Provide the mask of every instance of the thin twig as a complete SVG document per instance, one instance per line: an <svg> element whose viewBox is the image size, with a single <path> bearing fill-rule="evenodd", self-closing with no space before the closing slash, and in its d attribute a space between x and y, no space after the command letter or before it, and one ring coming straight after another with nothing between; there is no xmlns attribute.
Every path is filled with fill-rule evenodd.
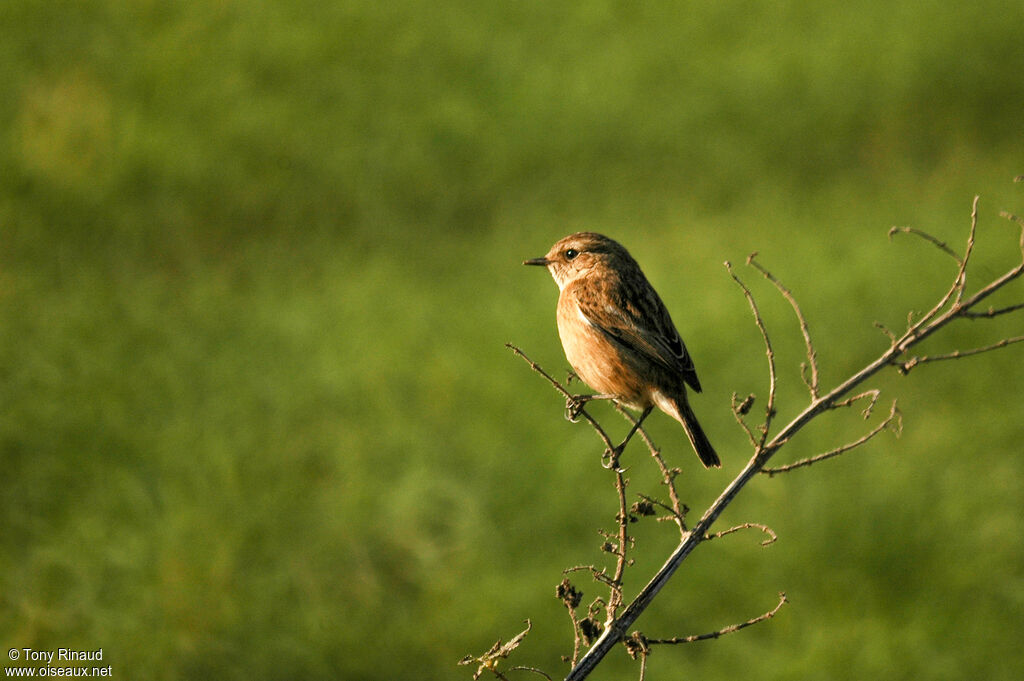
<svg viewBox="0 0 1024 681"><path fill-rule="evenodd" d="M974 248L978 218L978 207L981 196L975 196L972 206L971 221L971 226L963 260L961 262L957 278L957 291L954 306L959 305L965 292L967 283L967 265Z"/></svg>
<svg viewBox="0 0 1024 681"><path fill-rule="evenodd" d="M880 322L875 321L873 324L876 328L880 329L890 340L893 345L898 341L895 335L890 329Z"/></svg>
<svg viewBox="0 0 1024 681"><path fill-rule="evenodd" d="M908 317L908 330L904 337L906 338L908 334L910 339L916 338L920 332L926 325L930 325L956 294L956 299L948 313L960 306L966 283L966 270L970 253L973 249L977 223L977 213L980 197L975 195L972 205L971 222L967 244L967 251L964 258L957 258L959 265L957 273L950 288L937 304L915 323L910 323Z"/></svg>
<svg viewBox="0 0 1024 681"><path fill-rule="evenodd" d="M716 631L704 634L662 639L655 639L645 638L645 642L648 646L661 644L672 645L715 639L725 635L733 633L767 620L775 616L778 612L788 601L786 594L782 591L779 595L779 602L774 608L760 615L742 623L731 625Z"/></svg>
<svg viewBox="0 0 1024 681"><path fill-rule="evenodd" d="M681 503L675 483L675 479L680 469L668 467L660 451L653 443L645 429L641 427L639 431L643 440L647 446L650 454L656 463L662 475L663 483L668 489L669 496L672 506L670 510L682 534L687 532L685 521L685 506ZM622 406L616 403L615 407L625 418L635 425L637 421Z"/></svg>
<svg viewBox="0 0 1024 681"><path fill-rule="evenodd" d="M549 681L553 681L552 677L545 672L539 669L533 667L523 666L515 666L517 667L512 667L507 671L524 671L529 672L545 677Z"/></svg>
<svg viewBox="0 0 1024 681"><path fill-rule="evenodd" d="M631 636L625 638L623 642L626 648L627 652L633 659L640 658L640 672L639 681L644 681L646 674L646 667L647 659L651 651L643 634L636 630Z"/></svg>
<svg viewBox="0 0 1024 681"><path fill-rule="evenodd" d="M671 515L658 519L661 520L673 520L679 525L683 527L685 533L685 528L684 519L679 512L678 512L669 505L653 497L643 494L639 494L638 496L645 501L649 503L660 507Z"/></svg>
<svg viewBox="0 0 1024 681"><path fill-rule="evenodd" d="M581 406L574 412L586 419L605 444L606 450L611 456L608 467L612 469L615 475L615 482L619 504L619 511L616 518L619 527L613 552L616 556L615 574L605 583L609 586L610 592L606 607L606 621L610 622L614 620L623 602L621 584L628 561L627 555L630 539L628 533L629 514L626 503L626 481L623 470L619 468L617 458L622 449L629 440L629 436L618 446L614 446L606 432L596 420ZM525 355L524 351L507 342L506 347L525 360L533 370L545 378L568 400L575 400L574 396L538 364ZM634 429L629 435L639 428L639 424L634 420ZM578 623L573 615L574 629L578 630ZM576 661L576 651L574 651L573 665Z"/></svg>
<svg viewBox="0 0 1024 681"><path fill-rule="evenodd" d="M738 395L734 391L731 400L732 412L736 420L746 433L750 442L753 447L757 448L758 442L751 429L746 422L743 417L747 412L753 402L753 395L750 395L741 402L737 402Z"/></svg>
<svg viewBox="0 0 1024 681"><path fill-rule="evenodd" d="M985 312L964 312L962 316L969 319L986 318L991 318L1005 314L1011 313L1024 308L1024 302L998 309L990 307Z"/></svg>
<svg viewBox="0 0 1024 681"><path fill-rule="evenodd" d="M912 227L902 227L894 226L889 229L888 236L891 241L895 234L900 232L913 235L918 236L930 242L955 259L959 265L963 261L958 254L949 247L946 243L923 231Z"/></svg>
<svg viewBox="0 0 1024 681"><path fill-rule="evenodd" d="M871 389L858 394L843 400L836 402L829 407L832 409L837 409L850 406L866 397L871 397L869 404L862 412L863 417L866 419L870 416L876 403L880 396L880 390L876 389Z"/></svg>
<svg viewBox="0 0 1024 681"><path fill-rule="evenodd" d="M915 356L901 362L897 363L897 368L901 374L905 374L915 367L921 364L938 361L959 359L970 356L980 354L1005 347L1012 344L1024 341L1024 336L1016 336L1018 337L1007 338L983 347L974 348L967 350L956 350L946 354L926 356Z"/></svg>
<svg viewBox="0 0 1024 681"><path fill-rule="evenodd" d="M563 574L567 574L573 572L586 571L590 571L594 579L605 584L611 584L612 578L607 575L607 569L603 568L599 570L593 565L577 565L563 570Z"/></svg>
<svg viewBox="0 0 1024 681"><path fill-rule="evenodd" d="M737 284L742 289L754 316L755 322L761 333L766 348L769 370L769 391L765 413L765 419L761 427L761 435L756 445L757 453L763 452L774 414L774 404L777 381L773 348L763 320L760 314L758 307L750 290L738 277L733 271L731 263L727 261L725 265L730 275ZM748 263L755 254L751 254L748 258Z"/></svg>
<svg viewBox="0 0 1024 681"><path fill-rule="evenodd" d="M865 444L888 426L895 421L896 425L894 429L898 436L902 429L901 418L896 402L894 399L889 416L881 422L873 429L862 437L827 452L782 466L773 468L763 468L760 473L770 476L791 471L800 468L809 466L824 460L838 456Z"/></svg>
<svg viewBox="0 0 1024 681"><path fill-rule="evenodd" d="M819 372L816 351L810 335L808 323L791 291L785 286L773 275L756 261L756 252L748 257L747 264L755 268L778 289L782 296L789 302L797 317L805 344L807 359L811 374L809 379L802 372L802 377L809 390L812 399L816 399L819 395Z"/></svg>
<svg viewBox="0 0 1024 681"><path fill-rule="evenodd" d="M758 529L768 535L768 538L761 542L761 546L767 546L777 541L777 535L771 528L766 525L758 523L753 523L747 522L719 532L705 535L705 540L717 539L736 532L747 529Z"/></svg>
<svg viewBox="0 0 1024 681"><path fill-rule="evenodd" d="M607 615L606 622L610 622L615 619L618 609L623 604L622 581L627 563L627 553L629 541L628 529L629 515L627 507L626 492L627 482L621 470L617 466L614 471L617 494L619 503L619 509L616 519L618 523L618 534L617 538L618 548L615 570L612 578L611 591L606 610Z"/></svg>
<svg viewBox="0 0 1024 681"><path fill-rule="evenodd" d="M556 595L566 607L571 621L574 640L573 653L571 662L574 666L578 659L582 642L580 634L580 623L576 613L576 609L582 600L583 595L566 577L556 588ZM597 578L596 569L589 565L590 570L594 573L595 579ZM574 569L563 571L564 574ZM584 569L583 565L576 569Z"/></svg>
<svg viewBox="0 0 1024 681"><path fill-rule="evenodd" d="M505 346L527 362L533 371L539 374L549 381L567 400L574 400L575 396L571 393L555 379L549 375L546 371L535 362L525 355L523 351L511 343L506 343ZM614 451L615 447L612 443L610 438L597 421L581 406L577 413L585 418L598 434L606 446L607 451Z"/></svg>

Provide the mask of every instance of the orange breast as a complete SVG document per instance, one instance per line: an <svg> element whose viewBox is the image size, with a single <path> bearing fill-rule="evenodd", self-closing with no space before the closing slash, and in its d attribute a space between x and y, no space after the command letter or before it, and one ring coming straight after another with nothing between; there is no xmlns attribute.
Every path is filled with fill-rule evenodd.
<svg viewBox="0 0 1024 681"><path fill-rule="evenodd" d="M559 299L557 318L559 334L567 359L574 370L585 383L599 393L619 395L626 404L639 408L644 408L651 405L650 391L631 366L632 362L623 356L623 350L607 338L603 332L594 326L583 316L570 292L564 290Z"/></svg>

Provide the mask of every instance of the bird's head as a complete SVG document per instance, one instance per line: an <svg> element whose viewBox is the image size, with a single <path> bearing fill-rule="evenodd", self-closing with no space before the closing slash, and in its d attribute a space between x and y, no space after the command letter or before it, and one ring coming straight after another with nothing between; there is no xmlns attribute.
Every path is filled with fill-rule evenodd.
<svg viewBox="0 0 1024 681"><path fill-rule="evenodd" d="M617 242L603 235L592 232L580 232L565 237L554 244L545 256L524 261L524 265L546 266L560 290L579 278L604 271L621 272L626 269L638 267L626 249Z"/></svg>

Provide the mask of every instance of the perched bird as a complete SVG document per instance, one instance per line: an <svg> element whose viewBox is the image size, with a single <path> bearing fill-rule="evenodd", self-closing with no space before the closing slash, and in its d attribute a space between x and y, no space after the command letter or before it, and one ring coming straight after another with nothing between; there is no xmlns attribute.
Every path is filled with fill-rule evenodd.
<svg viewBox="0 0 1024 681"><path fill-rule="evenodd" d="M662 301L628 251L616 241L597 233L581 232L560 239L544 257L527 260L522 264L546 267L561 290L557 310L558 330L567 359L578 376L599 394L582 399L613 399L629 407L643 410L639 424L656 406L682 424L698 456L705 467L720 467L720 460L689 406L686 385L700 393L701 387L693 363Z"/></svg>

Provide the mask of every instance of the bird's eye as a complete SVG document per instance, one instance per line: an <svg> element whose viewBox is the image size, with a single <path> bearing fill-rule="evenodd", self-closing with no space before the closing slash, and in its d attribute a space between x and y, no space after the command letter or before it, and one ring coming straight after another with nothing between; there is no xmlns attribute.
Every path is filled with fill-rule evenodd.
<svg viewBox="0 0 1024 681"><path fill-rule="evenodd" d="M576 258L580 253L575 249L570 248L565 251L564 254L567 260L572 260Z"/></svg>

